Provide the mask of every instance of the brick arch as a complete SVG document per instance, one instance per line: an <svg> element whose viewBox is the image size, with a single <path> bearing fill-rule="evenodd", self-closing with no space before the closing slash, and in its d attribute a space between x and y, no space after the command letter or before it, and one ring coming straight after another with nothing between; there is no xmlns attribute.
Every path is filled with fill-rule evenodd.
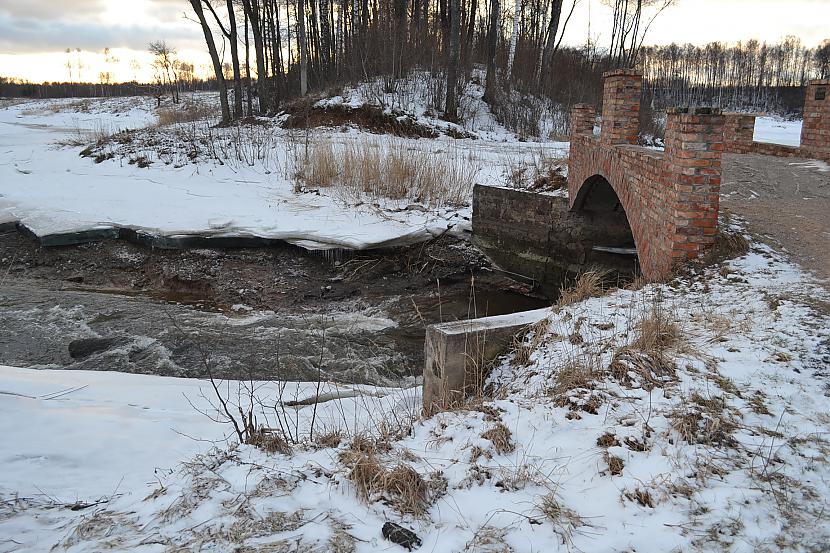
<svg viewBox="0 0 830 553"><path fill-rule="evenodd" d="M590 211L598 216L611 212L618 213L617 205L623 210L621 214L628 226L630 237L634 242L639 257L640 245L647 243L647 238L644 234L645 230L639 225L638 206L625 200L609 178L599 172L587 177L571 197L570 210L574 212ZM628 194L625 198L629 198Z"/></svg>
<svg viewBox="0 0 830 553"><path fill-rule="evenodd" d="M634 239L642 272L647 279L656 280L667 277L678 263L698 256L713 243L717 231L724 119L718 110L707 108L668 110L664 152L637 146L642 75L633 69L611 71L604 75L603 109L600 136L594 136L595 113L592 105L579 104L573 107L571 115L571 134L568 182L569 203L572 210L580 210L597 176L606 180L616 194L626 214Z"/></svg>

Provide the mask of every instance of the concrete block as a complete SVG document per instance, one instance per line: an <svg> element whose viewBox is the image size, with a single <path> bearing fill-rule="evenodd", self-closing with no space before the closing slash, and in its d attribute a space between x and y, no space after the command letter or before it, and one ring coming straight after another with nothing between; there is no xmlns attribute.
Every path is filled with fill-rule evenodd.
<svg viewBox="0 0 830 553"><path fill-rule="evenodd" d="M424 411L427 415L459 405L469 396L482 389L487 375L488 364L502 353L515 336L531 325L540 321L550 313L549 308L511 314L430 325L427 329L425 345L425 360L423 390Z"/></svg>

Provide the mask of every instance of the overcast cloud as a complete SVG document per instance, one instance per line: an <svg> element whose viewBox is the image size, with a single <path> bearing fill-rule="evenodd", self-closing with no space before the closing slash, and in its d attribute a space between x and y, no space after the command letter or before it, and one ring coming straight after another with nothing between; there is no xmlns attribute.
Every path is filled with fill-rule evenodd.
<svg viewBox="0 0 830 553"><path fill-rule="evenodd" d="M24 54L61 51L67 48L79 48L83 50L100 51L107 47L144 50L150 41L164 39L180 48L200 48L203 39L197 24L187 21L182 17L188 4L180 0L150 0L143 2L147 5L146 15L139 20L119 21L111 14L106 18L107 9L112 3L108 0L73 0L68 11L66 1L44 0L0 0L0 53L11 54Z"/></svg>

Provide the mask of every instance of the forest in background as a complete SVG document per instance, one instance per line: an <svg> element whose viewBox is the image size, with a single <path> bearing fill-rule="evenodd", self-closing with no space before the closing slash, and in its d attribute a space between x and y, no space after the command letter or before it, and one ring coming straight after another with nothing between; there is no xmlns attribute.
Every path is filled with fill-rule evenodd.
<svg viewBox="0 0 830 553"><path fill-rule="evenodd" d="M161 56L156 49L156 83L60 83L37 85L0 78L0 95L36 97L148 94L176 96L180 90L219 89L223 123L251 114L274 114L299 97L337 91L341 86L382 76L390 93L395 91L395 82L414 69L426 70L434 77L429 95L430 106L450 120L458 119L458 93L469 79L482 79L492 111L509 129L521 131L522 121L542 103L566 113L569 106L580 101L600 105L602 72L619 67L638 67L644 71L644 105L647 113L673 105L713 105L725 108L797 114L803 101L803 87L809 79L830 77L830 39L817 48L807 48L796 37L787 37L773 45L752 40L733 44L644 46L651 25L673 0L603 0L613 11L613 28L595 30L595 35L607 37L602 44L589 40L578 48L561 43L577 0L274 0L189 0L191 17L201 25L212 62L213 76L205 80L195 78L187 63L176 59L176 49L162 42Z"/></svg>

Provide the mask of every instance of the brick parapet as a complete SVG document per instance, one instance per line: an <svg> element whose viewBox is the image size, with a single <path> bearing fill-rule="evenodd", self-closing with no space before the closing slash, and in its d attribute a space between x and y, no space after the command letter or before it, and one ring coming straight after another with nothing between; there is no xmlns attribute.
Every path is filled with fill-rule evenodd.
<svg viewBox="0 0 830 553"><path fill-rule="evenodd" d="M802 128L799 147L754 141L754 130L756 115L732 113L727 114L724 135L724 151L729 153L769 155L779 157L797 157L812 158L830 162L830 79L811 81L806 89Z"/></svg>
<svg viewBox="0 0 830 553"><path fill-rule="evenodd" d="M830 79L810 81L806 89L803 121L800 146L807 156L830 162Z"/></svg>
<svg viewBox="0 0 830 553"><path fill-rule="evenodd" d="M571 134L593 134L593 130L596 118L596 110L594 106L589 104L575 104L571 110Z"/></svg>

